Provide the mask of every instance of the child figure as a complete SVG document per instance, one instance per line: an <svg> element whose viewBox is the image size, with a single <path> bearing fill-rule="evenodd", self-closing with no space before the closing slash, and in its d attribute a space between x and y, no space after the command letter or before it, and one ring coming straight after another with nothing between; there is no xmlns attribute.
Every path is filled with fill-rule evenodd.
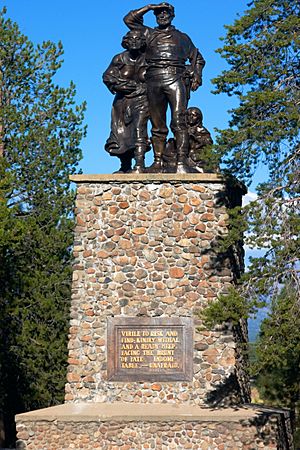
<svg viewBox="0 0 300 450"><path fill-rule="evenodd" d="M189 141L188 166L195 168L194 169L199 172L203 172L207 163L204 157L203 150L206 146L214 144L213 143L211 136L209 132L203 125L203 117L202 113L200 109L196 107L189 107L186 112L186 121L188 129Z"/></svg>

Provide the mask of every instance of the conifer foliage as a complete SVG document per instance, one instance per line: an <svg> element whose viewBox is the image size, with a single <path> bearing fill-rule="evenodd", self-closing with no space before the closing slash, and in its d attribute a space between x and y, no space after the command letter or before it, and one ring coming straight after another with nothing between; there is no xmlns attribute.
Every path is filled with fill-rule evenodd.
<svg viewBox="0 0 300 450"><path fill-rule="evenodd" d="M260 389L263 398L272 404L283 406L295 411L300 408L300 320L299 307L295 290L293 284L289 282L282 290L277 298L273 300L268 317L262 323L261 329L256 348L256 356L257 360L254 365L253 372L258 374L258 378L257 383Z"/></svg>
<svg viewBox="0 0 300 450"><path fill-rule="evenodd" d="M218 143L224 155L224 162L229 171L248 184L252 181L253 175L262 170L265 179L258 187L258 199L250 204L245 212L249 226L246 242L250 246L264 249L265 255L252 261L249 276L252 282L247 284L252 296L263 294L276 295L283 282L292 278L299 293L299 256L300 154L299 121L300 101L300 66L299 62L300 48L300 6L298 0L256 0L250 3L250 9L231 26L227 26L227 34L224 40L224 46L218 50L228 63L230 67L214 80L217 93L225 93L239 97L239 106L231 111L231 118L228 129L220 130L218 137Z"/></svg>
<svg viewBox="0 0 300 450"><path fill-rule="evenodd" d="M61 44L56 45L48 41L35 47L20 31L16 23L7 18L5 10L0 12L0 142L1 146L0 167L1 176L0 187L0 354L0 408L10 424L14 413L50 405L63 401L63 388L65 380L68 315L70 300L71 254L73 221L72 214L74 195L69 188L69 175L74 173L81 157L80 142L86 131L82 124L85 105L75 105L75 87L72 82L67 88L56 85L54 77L62 62L63 49Z"/></svg>
<svg viewBox="0 0 300 450"><path fill-rule="evenodd" d="M214 81L216 88L215 93L224 93L239 98L239 105L230 111L231 117L228 129L218 130L217 144L222 154L226 170L250 186L255 174L265 179L257 187L258 198L244 209L241 231L245 231L244 225L248 222L248 231L245 236L245 241L250 247L264 249L264 255L259 258L253 258L249 271L244 280L244 294L249 298L256 299L262 296L277 296L283 284L288 280L292 280L296 290L300 293L299 272L299 249L300 161L299 110L300 100L299 81L300 71L299 56L300 6L298 0L254 0L249 4L250 8L230 26L226 26L227 34L223 40L225 45L217 51L228 61L229 68L221 73ZM230 226L236 235L239 226L237 216ZM233 241L230 233L227 239L228 246Z"/></svg>
<svg viewBox="0 0 300 450"><path fill-rule="evenodd" d="M261 249L261 257L251 258L249 270L242 278L240 286L226 297L221 297L218 303L206 311L208 323L218 323L231 319L233 310L236 316L248 317L267 301L272 305L271 316L263 325L259 349L260 355L257 373L266 374L269 369L269 376L274 378L273 401L277 397L278 402L282 404L282 392L289 392L289 404L295 404L295 398L299 393L299 345L293 345L295 336L299 338L300 292L300 148L299 126L300 122L300 5L298 0L252 0L248 6L248 10L231 25L226 27L227 33L223 40L223 46L218 51L229 65L214 81L216 93L224 93L238 98L238 106L230 111L231 117L228 128L218 132L217 143L227 171L250 185L254 178L262 180L257 189L257 199L244 208L244 216L240 220L237 213L231 214L234 220L230 224L230 231L222 246L231 246L234 233L239 240L248 223L248 228L244 236L245 243L252 248ZM292 396L298 382L298 392ZM289 319L290 313L295 320ZM277 375L283 369L282 376ZM282 365L278 361L282 357ZM294 364L298 365L297 371Z"/></svg>

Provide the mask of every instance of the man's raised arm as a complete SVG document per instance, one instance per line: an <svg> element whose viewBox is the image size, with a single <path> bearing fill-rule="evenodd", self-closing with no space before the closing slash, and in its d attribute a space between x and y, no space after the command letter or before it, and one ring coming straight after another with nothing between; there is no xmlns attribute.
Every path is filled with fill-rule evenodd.
<svg viewBox="0 0 300 450"><path fill-rule="evenodd" d="M161 4L150 4L138 9L130 11L123 19L125 23L128 27L130 29L135 29L141 27L143 27L143 15L150 11L154 11L155 9L159 9L165 4L163 3Z"/></svg>

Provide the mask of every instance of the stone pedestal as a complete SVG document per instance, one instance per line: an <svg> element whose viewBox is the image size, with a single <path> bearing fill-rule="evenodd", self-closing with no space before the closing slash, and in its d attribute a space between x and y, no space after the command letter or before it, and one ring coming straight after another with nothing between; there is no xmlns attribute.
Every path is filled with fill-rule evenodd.
<svg viewBox="0 0 300 450"><path fill-rule="evenodd" d="M289 448L288 440L282 438L277 425L281 420L281 428L287 429L280 413L247 409L232 410L206 409L236 405L249 401L249 385L245 376L242 346L246 339L244 323L235 329L206 330L202 325L201 311L221 293L226 293L242 269L242 248L236 248L224 255L219 252L219 239L227 233L228 221L227 208L241 203L242 190L239 186L230 187L221 176L214 174L143 174L117 175L79 175L71 177L77 184L73 285L69 342L69 365L66 388L66 405L17 416L19 435L31 449L47 450L77 448L128 449L217 448Z"/></svg>
<svg viewBox="0 0 300 450"><path fill-rule="evenodd" d="M234 269L228 255L220 255L217 250L219 237L227 232L227 215L226 204L228 200L225 183L220 176L211 174L164 175L120 175L88 177L82 176L74 177L78 185L76 206L77 226L75 231L73 291L69 348L69 361L68 382L66 386L66 401L128 402L141 403L185 403L201 405L214 403L239 402L245 395L246 386L240 385L236 348L238 344L231 331L201 330L200 312L221 293L225 293L235 277ZM107 365L113 356L107 355L107 323L112 317L135 318L191 318L193 323L192 340L189 344L193 373L189 380L165 380L158 377L160 383L139 378L138 371L128 370L129 383L124 376L120 382L108 378ZM133 380L129 373L135 373Z"/></svg>
<svg viewBox="0 0 300 450"><path fill-rule="evenodd" d="M229 449L233 450L276 449L281 450L292 449L292 444L290 440L289 418L288 413L273 409L251 407L215 409L206 409L189 405L149 404L145 405L128 403L101 404L97 403L79 403L62 405L17 416L18 436L28 443L27 448L33 450L64 450L77 449L92 450L96 449L107 450L129 450L133 449L178 450L188 449L201 450L222 450Z"/></svg>

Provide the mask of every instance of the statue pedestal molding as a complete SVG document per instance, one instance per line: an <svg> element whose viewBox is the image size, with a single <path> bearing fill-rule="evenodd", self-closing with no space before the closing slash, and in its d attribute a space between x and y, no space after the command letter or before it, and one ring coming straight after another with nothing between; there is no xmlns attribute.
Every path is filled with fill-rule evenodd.
<svg viewBox="0 0 300 450"><path fill-rule="evenodd" d="M86 449L115 449L250 448L292 448L288 412L246 405L249 400L249 384L245 374L242 347L247 338L246 327L242 320L239 328L225 327L209 331L202 326L201 311L221 293L225 293L242 271L243 250L239 248L225 255L218 252L218 239L228 231L228 207L241 204L243 190L241 186L230 187L220 174L150 174L78 175L70 177L77 185L73 283L69 343L69 364L66 388L65 404L16 416L18 436L30 449L39 450L82 448Z"/></svg>

